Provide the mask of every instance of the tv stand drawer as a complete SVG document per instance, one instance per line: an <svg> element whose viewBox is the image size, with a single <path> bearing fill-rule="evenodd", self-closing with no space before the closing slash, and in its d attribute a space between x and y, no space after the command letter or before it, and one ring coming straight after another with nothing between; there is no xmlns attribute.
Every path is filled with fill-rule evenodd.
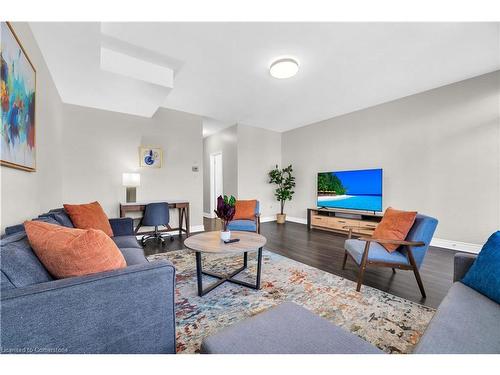
<svg viewBox="0 0 500 375"><path fill-rule="evenodd" d="M377 226L379 221L370 220L356 219L333 216L322 215L317 213L311 213L310 219L310 223L311 227L326 229L338 232L348 233L350 228L353 234L362 235L371 235Z"/></svg>
<svg viewBox="0 0 500 375"><path fill-rule="evenodd" d="M329 217L329 225L331 229L346 231L345 227L348 226L353 226L358 227L360 226L360 222L359 220L351 219L336 217Z"/></svg>
<svg viewBox="0 0 500 375"><path fill-rule="evenodd" d="M330 217L326 216L318 215L313 215L311 218L311 224L314 226L318 226L328 228L330 227L329 223Z"/></svg>

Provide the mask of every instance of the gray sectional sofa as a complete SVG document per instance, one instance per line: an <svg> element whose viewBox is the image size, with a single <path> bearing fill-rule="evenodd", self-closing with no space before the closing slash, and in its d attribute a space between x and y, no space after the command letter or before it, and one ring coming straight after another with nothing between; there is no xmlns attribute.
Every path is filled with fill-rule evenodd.
<svg viewBox="0 0 500 375"><path fill-rule="evenodd" d="M175 353L175 324L174 303L175 269L168 261L148 262L134 235L132 219L109 219L114 235L113 239L124 256L128 266L124 269L65 279L54 280L32 251L22 224L7 228L1 240L0 257L1 294L0 299L1 330L0 352L5 353ZM62 209L55 209L34 219L71 227L71 221Z"/></svg>
<svg viewBox="0 0 500 375"><path fill-rule="evenodd" d="M483 354L500 353L500 305L487 297L479 293L460 282L474 262L477 255L461 253L457 253L454 260L454 282L419 342L414 352L421 354Z"/></svg>
<svg viewBox="0 0 500 375"><path fill-rule="evenodd" d="M263 354L267 353L286 354L352 354L373 354L382 352L362 339L295 304L287 302L249 319L229 327L210 337L204 339L201 349L202 353L224 354ZM474 261L476 255L466 254L456 254L454 262L454 282L413 352L419 354L487 353L500 353L500 305L461 283L460 281Z"/></svg>

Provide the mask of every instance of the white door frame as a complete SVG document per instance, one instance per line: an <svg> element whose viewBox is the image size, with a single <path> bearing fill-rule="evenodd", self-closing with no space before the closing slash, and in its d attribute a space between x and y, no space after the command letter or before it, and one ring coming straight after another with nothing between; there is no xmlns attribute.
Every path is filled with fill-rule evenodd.
<svg viewBox="0 0 500 375"><path fill-rule="evenodd" d="M211 217L215 217L214 211L216 208L216 187L217 177L216 175L218 169L219 173L218 179L220 180L220 194L223 195L223 168L222 151L218 151L210 154L210 213ZM216 168L216 161L218 160L220 164L220 168Z"/></svg>

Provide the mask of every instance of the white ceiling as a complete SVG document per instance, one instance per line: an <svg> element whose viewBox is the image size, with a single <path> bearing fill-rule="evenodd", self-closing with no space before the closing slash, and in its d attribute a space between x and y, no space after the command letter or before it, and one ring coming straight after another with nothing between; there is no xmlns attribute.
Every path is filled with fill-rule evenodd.
<svg viewBox="0 0 500 375"><path fill-rule="evenodd" d="M500 69L499 23L102 23L31 23L31 27L64 102L151 117L159 106L202 115L224 126L237 123L283 131L389 101ZM170 89L104 71L99 68L101 46L111 46L116 50L174 70L174 88ZM296 77L278 81L269 75L268 68L273 59L290 55L300 61L300 69Z"/></svg>
<svg viewBox="0 0 500 375"><path fill-rule="evenodd" d="M216 133L222 130L235 124L223 122L212 118L204 117L202 122L203 124L203 137L206 137Z"/></svg>

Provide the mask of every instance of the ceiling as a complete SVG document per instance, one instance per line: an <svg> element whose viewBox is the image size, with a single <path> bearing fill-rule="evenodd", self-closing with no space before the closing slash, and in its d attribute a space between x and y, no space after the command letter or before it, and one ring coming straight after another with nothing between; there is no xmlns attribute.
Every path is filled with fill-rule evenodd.
<svg viewBox="0 0 500 375"><path fill-rule="evenodd" d="M160 106L201 115L209 119L203 122L222 128L237 123L280 131L287 130L403 97L500 69L499 23L137 23L30 23L63 102L150 117ZM128 76L103 70L100 66L100 53L102 46L174 71L173 89ZM273 60L285 56L295 57L300 63L299 73L290 79L280 80L270 77L268 67Z"/></svg>
<svg viewBox="0 0 500 375"><path fill-rule="evenodd" d="M203 137L206 137L216 133L221 130L236 124L232 123L223 122L212 118L204 117L202 122L203 124Z"/></svg>

